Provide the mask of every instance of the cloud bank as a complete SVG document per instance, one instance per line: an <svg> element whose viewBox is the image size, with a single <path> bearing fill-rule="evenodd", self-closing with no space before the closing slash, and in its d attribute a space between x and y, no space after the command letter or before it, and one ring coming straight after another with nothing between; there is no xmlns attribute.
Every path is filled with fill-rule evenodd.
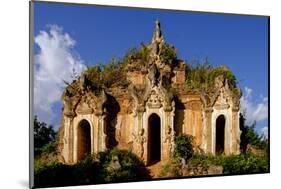
<svg viewBox="0 0 281 189"><path fill-rule="evenodd" d="M244 88L244 93L240 100L242 113L244 113L246 117L246 124L251 124L255 122L253 121L259 122L267 119L268 117L268 98L266 97L260 96L260 98L258 102L253 101L252 96L253 91L251 88L247 87Z"/></svg>
<svg viewBox="0 0 281 189"><path fill-rule="evenodd" d="M63 81L71 82L73 79L73 75L74 69L77 74L79 74L86 69L86 67L83 60L74 52L75 40L71 38L68 33L64 33L62 28L56 25L48 26L48 31L41 31L35 38L35 45L39 46L39 51L34 57L34 111L41 121L44 121L51 124L55 117L54 108L55 103L60 102L61 96L65 85Z"/></svg>

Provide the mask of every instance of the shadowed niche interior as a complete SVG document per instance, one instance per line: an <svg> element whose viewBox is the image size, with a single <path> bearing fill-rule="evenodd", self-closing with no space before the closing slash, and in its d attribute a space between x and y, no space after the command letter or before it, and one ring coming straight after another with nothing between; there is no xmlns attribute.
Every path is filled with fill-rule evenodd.
<svg viewBox="0 0 281 189"><path fill-rule="evenodd" d="M87 120L83 120L79 123L78 130L78 147L77 156L78 160L80 160L84 158L87 155L91 153L91 131L89 122Z"/></svg>
<svg viewBox="0 0 281 189"><path fill-rule="evenodd" d="M216 154L220 154L224 152L224 146L225 130L225 119L224 115L220 115L216 120Z"/></svg>
<svg viewBox="0 0 281 189"><path fill-rule="evenodd" d="M176 136L180 135L181 134L182 134L183 127L182 129L184 122L184 115L185 117L184 113L185 109L184 105L178 97L176 97L174 98L175 102L176 109L175 111L174 124L174 128Z"/></svg>
<svg viewBox="0 0 281 189"><path fill-rule="evenodd" d="M151 165L161 161L161 137L160 139L161 133L161 129L160 117L156 114L151 114L148 121L148 165Z"/></svg>
<svg viewBox="0 0 281 189"><path fill-rule="evenodd" d="M117 115L120 111L120 106L116 99L112 96L108 94L107 96L108 100L105 106L107 110L107 115L105 119L105 123L106 141L106 145L107 149L112 149L118 145L118 141L116 139L116 131L117 119Z"/></svg>

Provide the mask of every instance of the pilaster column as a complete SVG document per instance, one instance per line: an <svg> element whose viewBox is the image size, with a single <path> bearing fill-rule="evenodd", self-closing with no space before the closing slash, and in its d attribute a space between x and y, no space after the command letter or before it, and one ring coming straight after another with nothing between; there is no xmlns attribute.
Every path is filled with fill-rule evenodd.
<svg viewBox="0 0 281 189"><path fill-rule="evenodd" d="M69 141L68 140L69 149L69 161L70 163L74 163L74 130L73 121L74 117L67 118L69 119L69 129L68 127L69 131L68 139Z"/></svg>
<svg viewBox="0 0 281 189"><path fill-rule="evenodd" d="M139 133L143 128L143 115L145 111L145 108L142 106L141 106L137 108L137 133Z"/></svg>
<svg viewBox="0 0 281 189"><path fill-rule="evenodd" d="M145 111L145 109L143 106L139 106L136 110L136 116L137 122L136 129L134 129L134 137L135 139L133 145L134 143L133 149L136 154L142 159L145 161L143 162L147 162L147 146L146 148L147 140L147 131L146 133L144 132L143 121L143 115Z"/></svg>
<svg viewBox="0 0 281 189"><path fill-rule="evenodd" d="M74 163L73 156L74 151L73 153L74 142L73 125L73 121L74 117L72 116L68 116L64 115L64 130L63 143L64 147L63 151L63 155L66 163Z"/></svg>
<svg viewBox="0 0 281 189"><path fill-rule="evenodd" d="M206 153L212 153L212 144L213 146L212 141L213 141L212 128L212 116L213 108L211 107L209 107L204 110L205 114L204 126L205 130L204 137L205 143L205 147Z"/></svg>
<svg viewBox="0 0 281 189"><path fill-rule="evenodd" d="M235 154L239 154L240 152L240 136L241 134L239 122L239 109L237 108L233 108L232 111L232 147L231 152Z"/></svg>
<svg viewBox="0 0 281 189"><path fill-rule="evenodd" d="M164 109L164 126L163 124L164 129L161 138L165 140L162 142L163 146L163 147L161 150L162 155L161 156L162 160L164 160L164 161L170 158L174 150L175 143L175 139L174 122L174 113L175 109L174 106L174 102L172 102L172 105L165 106Z"/></svg>
<svg viewBox="0 0 281 189"><path fill-rule="evenodd" d="M106 141L105 124L105 117L106 115L102 112L104 111L99 111L95 114L98 118L98 126L97 124L98 128L98 152L105 151L106 149Z"/></svg>

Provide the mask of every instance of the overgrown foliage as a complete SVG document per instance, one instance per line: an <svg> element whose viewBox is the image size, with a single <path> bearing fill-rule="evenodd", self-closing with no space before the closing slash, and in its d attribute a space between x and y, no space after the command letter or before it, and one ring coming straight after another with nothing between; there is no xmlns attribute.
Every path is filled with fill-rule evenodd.
<svg viewBox="0 0 281 189"><path fill-rule="evenodd" d="M223 154L215 156L211 155L194 155L188 162L189 164L194 166L199 165L205 167L203 168L208 168L211 166L216 165L221 165L223 168L223 174L235 174L256 173L261 173L268 172L269 168L267 155L262 156L256 155L250 152L244 152L246 153L242 153L239 155L228 155L228 156Z"/></svg>
<svg viewBox="0 0 281 189"><path fill-rule="evenodd" d="M134 154L131 152L127 150L120 150L116 148L113 149L113 150L99 154L101 163L103 164L103 167L108 167L109 165L115 157L118 157L118 161L121 166L121 168L116 170L107 170L107 175L105 179L106 182L119 182L130 181L145 180L150 179L150 176L148 171L145 167L144 163Z"/></svg>
<svg viewBox="0 0 281 189"><path fill-rule="evenodd" d="M101 64L90 67L86 70L84 74L85 74L86 84L87 86L95 91L99 91L103 88L108 88L118 86L122 86L124 87L128 85L128 82L126 78L126 73L124 69L124 64L118 59L113 59L107 64Z"/></svg>
<svg viewBox="0 0 281 189"><path fill-rule="evenodd" d="M256 148L261 150L265 150L265 152L268 152L268 140L265 136L261 135L258 134L255 130L256 126L256 122L255 122L251 125L246 125L246 120L244 115L242 114L240 114L240 128L242 132L241 137L241 142L240 147L241 145L241 151L245 152L249 146L250 145L254 146Z"/></svg>
<svg viewBox="0 0 281 189"><path fill-rule="evenodd" d="M216 67L212 66L206 59L206 62L202 64L197 63L193 65L194 64L187 64L186 69L186 84L189 88L194 89L199 89L206 90L210 89L214 86L215 82L215 78L221 75L222 75L227 79L230 89L234 91L234 92L238 92L237 83L236 78L233 73L228 67L224 65Z"/></svg>
<svg viewBox="0 0 281 189"><path fill-rule="evenodd" d="M255 131L253 126L246 128L245 138L247 139L247 144L253 145L262 151L262 153L249 150L242 151L242 153L238 155L227 155L223 154L217 155L203 154L199 154L193 151L193 137L189 135L183 134L179 135L176 139L176 144L173 158L164 165L163 166L159 175L161 177L174 177L185 176L187 172L193 168L197 170L204 170L208 175L208 172L211 167L220 166L224 169L222 174L240 174L263 173L267 173L269 170L269 165L267 148L268 144L264 137L258 135Z"/></svg>
<svg viewBox="0 0 281 189"><path fill-rule="evenodd" d="M150 179L149 171L145 168L144 164L136 155L129 151L125 150L120 150L116 148L110 151L101 152L95 156L87 156L76 164L74 165L67 165L54 161L47 163L38 163L35 167L35 187L47 187L64 186L77 185L92 184L112 182L137 181ZM120 167L116 168L112 167L111 168L113 160L117 160Z"/></svg>
<svg viewBox="0 0 281 189"><path fill-rule="evenodd" d="M127 65L131 63L130 69L139 70L142 68L147 66L149 62L149 48L145 45L141 44L141 46L137 48L132 48L128 50L128 51L122 59L112 58L109 63L105 64L99 64L88 68L84 73L87 81L86 85L95 91L99 91L103 88L108 88L118 86L125 87L129 84L126 78Z"/></svg>
<svg viewBox="0 0 281 189"><path fill-rule="evenodd" d="M224 174L240 174L259 173L264 173L269 171L268 157L267 155L261 156L256 155L250 152L247 152L240 155L220 156L219 158L218 156L220 165L222 165L224 170Z"/></svg>
<svg viewBox="0 0 281 189"><path fill-rule="evenodd" d="M134 66L133 69L138 70L139 70L144 67L144 68L148 66L150 59L151 51L148 45L144 45L143 43L137 48L131 48L126 54L123 60L124 63L127 64L131 64ZM162 43L160 46L159 53L160 60L164 63L173 65L172 64L175 62L177 56L176 51L176 50L173 46L166 43Z"/></svg>
<svg viewBox="0 0 281 189"><path fill-rule="evenodd" d="M176 137L175 141L175 145L174 156L176 158L182 158L186 160L190 159L192 156L194 152L193 149L193 136L185 134L180 134L180 135Z"/></svg>
<svg viewBox="0 0 281 189"><path fill-rule="evenodd" d="M184 169L196 168L201 167L202 170L208 171L211 167L218 166L222 166L223 170L222 175L229 174L233 175L238 174L264 173L269 172L268 155L257 155L251 152L247 152L239 155L229 155L227 156L222 154L217 156L211 155L204 155L194 154L191 158L186 161L186 166L185 164L184 168L182 162L173 160L164 165L160 173L159 177L176 177L183 176Z"/></svg>
<svg viewBox="0 0 281 189"><path fill-rule="evenodd" d="M56 134L56 133L51 125L47 125L47 124L38 120L37 116L35 116L34 119L34 152L35 156L39 155L42 151L47 150L45 149L49 147L43 147L46 145L55 140Z"/></svg>
<svg viewBox="0 0 281 189"><path fill-rule="evenodd" d="M116 86L126 87L128 84L126 77L126 72L129 70L133 71L134 70L140 71L148 67L150 60L150 49L148 45L141 44L138 48L130 48L123 58L119 59L114 58L110 60L107 64L98 64L94 66L90 67L84 72L86 80L86 85L95 91L99 91L103 88L108 88ZM161 47L159 52L159 56L161 61L169 64L174 64L176 57L176 50L174 47L164 43Z"/></svg>
<svg viewBox="0 0 281 189"><path fill-rule="evenodd" d="M177 57L176 49L174 48L175 47L166 43L163 43L160 49L159 56L161 61L165 63L167 63L171 65L173 64Z"/></svg>
<svg viewBox="0 0 281 189"><path fill-rule="evenodd" d="M138 47L132 48L128 50L123 59L123 62L125 65L132 64L133 67L130 68L136 70L141 70L141 68L148 66L150 55L150 50L146 44L145 46L142 42L141 45Z"/></svg>
<svg viewBox="0 0 281 189"><path fill-rule="evenodd" d="M182 176L181 170L182 172L182 166L179 160L180 159L174 159L172 158L163 165L160 172L157 176L164 178L173 178Z"/></svg>

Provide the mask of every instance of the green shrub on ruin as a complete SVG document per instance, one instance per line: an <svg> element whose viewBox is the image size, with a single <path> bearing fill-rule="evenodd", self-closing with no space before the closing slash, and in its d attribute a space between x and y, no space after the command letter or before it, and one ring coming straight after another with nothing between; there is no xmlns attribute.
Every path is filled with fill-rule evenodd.
<svg viewBox="0 0 281 189"><path fill-rule="evenodd" d="M128 85L128 82L126 78L126 72L125 72L123 63L118 59L111 59L109 63L107 64L100 64L90 67L84 72L85 76L87 82L86 83L87 86L95 91L99 91L104 88L116 87L117 86L122 86L124 87Z"/></svg>
<svg viewBox="0 0 281 189"><path fill-rule="evenodd" d="M174 156L176 158L182 158L186 160L190 159L192 156L194 152L193 147L193 143L194 137L191 135L184 134L180 134L180 135L176 137L175 141L175 145Z"/></svg>
<svg viewBox="0 0 281 189"><path fill-rule="evenodd" d="M159 55L160 59L163 63L167 63L171 65L173 64L177 57L176 49L174 48L175 47L166 43L163 43L160 49Z"/></svg>
<svg viewBox="0 0 281 189"><path fill-rule="evenodd" d="M187 64L186 69L186 86L192 89L208 90L213 88L215 83L215 78L222 75L225 79L226 78L230 89L234 92L238 94L239 90L237 87L237 82L236 78L233 73L228 67L224 65L216 67L215 67L211 65L207 62L206 62L202 64L191 65L193 64Z"/></svg>

